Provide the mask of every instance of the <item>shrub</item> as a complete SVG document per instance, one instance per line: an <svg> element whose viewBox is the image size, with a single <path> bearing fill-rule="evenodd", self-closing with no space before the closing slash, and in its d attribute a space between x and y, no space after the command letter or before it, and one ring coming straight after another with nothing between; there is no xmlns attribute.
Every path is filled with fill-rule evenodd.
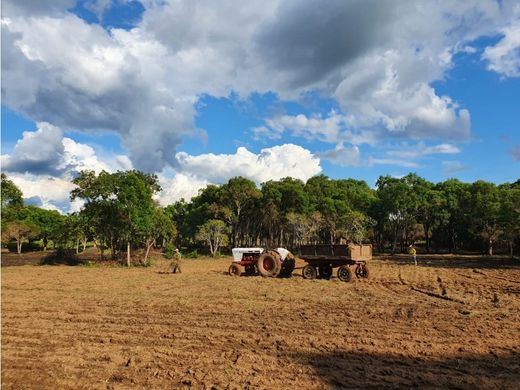
<svg viewBox="0 0 520 390"><path fill-rule="evenodd" d="M42 265L56 265L61 264L74 266L84 263L75 255L75 250L63 249L59 249L54 252L43 258L40 263Z"/></svg>

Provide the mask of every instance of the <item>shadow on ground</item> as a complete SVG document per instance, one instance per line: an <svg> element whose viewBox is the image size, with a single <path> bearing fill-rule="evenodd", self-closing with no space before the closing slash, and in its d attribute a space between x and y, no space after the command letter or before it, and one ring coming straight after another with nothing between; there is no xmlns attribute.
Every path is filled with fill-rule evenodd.
<svg viewBox="0 0 520 390"><path fill-rule="evenodd" d="M423 254L417 256L418 266L424 267L447 268L486 268L490 269L507 268L520 268L520 259L501 256L492 256L494 257L475 255L447 255ZM377 260L385 262L390 262L403 265L406 264L408 265L413 264L413 258L408 255L381 255L374 258Z"/></svg>
<svg viewBox="0 0 520 390"><path fill-rule="evenodd" d="M336 351L331 353L319 353L297 354L290 356L291 360L308 366L320 380L335 389L352 388L372 389L387 388L412 388L495 389L517 389L520 382L520 357L518 353L503 357L491 354L486 356L462 356L444 359L438 358L413 358L395 355L359 352Z"/></svg>

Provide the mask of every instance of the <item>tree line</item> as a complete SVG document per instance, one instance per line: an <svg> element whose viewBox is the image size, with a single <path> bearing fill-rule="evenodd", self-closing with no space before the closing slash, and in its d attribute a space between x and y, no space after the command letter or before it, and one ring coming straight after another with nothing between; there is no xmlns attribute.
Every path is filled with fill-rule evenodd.
<svg viewBox="0 0 520 390"><path fill-rule="evenodd" d="M74 248L78 252L89 243L96 245L104 255L124 259L129 266L132 252L139 249L145 262L151 248L172 245L188 250L205 250L213 255L236 246L286 247L296 252L299 245L309 243L371 242L378 252L403 252L412 242L428 251L446 251L450 252L471 251L492 255L496 250L513 255L520 250L520 181L498 185L481 180L467 184L454 178L434 184L413 173L403 177L381 176L373 189L365 181L350 179L333 180L323 175L312 177L306 182L289 177L265 182L258 188L253 181L236 176L223 185L208 185L189 201L181 200L162 208L154 199L160 188L157 176L133 170L115 173L83 171L72 181L77 186L71 193L71 200L80 199L84 204L81 211L67 215L23 204L22 192L2 173L2 242L16 241L18 251L28 240L40 240L45 250L50 241L54 248Z"/></svg>

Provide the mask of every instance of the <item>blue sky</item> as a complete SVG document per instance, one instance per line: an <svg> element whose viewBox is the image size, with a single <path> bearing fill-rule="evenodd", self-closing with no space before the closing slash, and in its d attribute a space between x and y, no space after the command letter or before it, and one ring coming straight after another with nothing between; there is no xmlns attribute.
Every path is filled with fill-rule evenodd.
<svg viewBox="0 0 520 390"><path fill-rule="evenodd" d="M67 182L79 169L110 170L135 168L159 174L164 188L163 204L192 195L205 184L223 182L235 175L244 175L258 183L290 175L305 180L319 172L335 178L361 178L373 186L380 175L400 176L413 171L435 183L453 177L469 182L482 179L498 183L516 181L520 176L520 6L515 2L422 3L412 8L398 1L385 3L376 10L367 2L330 1L317 12L312 2L302 1L227 4L186 2L184 6L166 1L83 1L59 0L50 6L40 3L6 1L3 12L2 109L2 168L23 190L27 198L39 198L42 206L69 211ZM46 195L49 179L60 189Z"/></svg>

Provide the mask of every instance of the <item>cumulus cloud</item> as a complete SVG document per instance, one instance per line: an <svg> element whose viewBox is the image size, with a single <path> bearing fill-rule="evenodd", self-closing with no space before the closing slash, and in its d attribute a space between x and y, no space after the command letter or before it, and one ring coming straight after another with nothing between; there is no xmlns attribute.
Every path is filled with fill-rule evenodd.
<svg viewBox="0 0 520 390"><path fill-rule="evenodd" d="M146 1L142 18L133 29L103 29L100 25L88 23L67 11L72 4L65 0L50 2L7 0L3 2L2 33L2 103L36 120L62 128L88 132L103 129L118 133L133 165L147 171L158 171L177 164L176 150L186 136L204 137L204 130L195 128L196 104L202 96L228 97L233 91L245 99L253 92L274 92L283 99L298 99L302 93L313 90L337 101L343 113L331 113L327 116L281 116L254 130L253 135L277 139L286 128L298 136L337 144L341 142L357 145L387 138L451 140L467 139L471 132L470 112L449 97L439 95L431 83L443 78L452 65L452 54L465 51L469 43L481 36L502 32L505 36L495 47L485 51L484 57L491 69L511 77L518 71L516 10L514 1L417 2L411 5L409 1L329 1L317 6L315 1L265 1L248 4L232 0L221 2ZM106 9L106 0L87 2L101 13Z"/></svg>
<svg viewBox="0 0 520 390"><path fill-rule="evenodd" d="M37 174L57 174L64 169L62 159L65 149L62 142L63 138L62 132L59 128L46 123L39 123L37 131L33 132L28 131L24 131L22 139L18 140L11 155L2 155L2 167L5 171L22 173L29 172Z"/></svg>
<svg viewBox="0 0 520 390"><path fill-rule="evenodd" d="M36 175L28 173L22 174L15 173L9 174L9 178L22 190L25 199L32 199L32 203L39 203L43 208L52 209L58 209L62 211L69 211L70 207L70 192L75 187L70 180L64 178L54 177L46 175Z"/></svg>
<svg viewBox="0 0 520 390"><path fill-rule="evenodd" d="M70 181L80 170L92 170L98 173L103 170L110 172L132 169L132 164L127 156L107 154L101 157L95 149L88 145L77 142L65 136L60 128L43 122L37 124L36 131L27 131L23 133L23 137L15 145L11 153L1 155L2 168L22 191L26 200L30 203L49 209L58 209L63 212L76 211L81 207L81 201L69 202L70 191L75 187Z"/></svg>
<svg viewBox="0 0 520 390"><path fill-rule="evenodd" d="M494 46L487 47L481 57L488 62L488 69L507 77L520 77L520 5L518 8L518 20L517 20L502 30L503 36Z"/></svg>
<svg viewBox="0 0 520 390"><path fill-rule="evenodd" d="M158 199L161 205L165 206L173 203L181 199L188 201L193 197L197 195L200 189L204 188L210 183L205 179L191 174L177 173L166 170L167 171L162 173L158 176L162 191L157 196Z"/></svg>
<svg viewBox="0 0 520 390"><path fill-rule="evenodd" d="M178 169L182 173L202 178L210 182L220 184L235 176L242 176L250 179L259 184L268 180L276 180L290 176L304 181L321 172L320 159L308 150L293 144L284 144L261 150L259 154L252 153L244 147L239 147L235 154L204 154L196 156L192 156L182 152L177 153L176 157Z"/></svg>
<svg viewBox="0 0 520 390"><path fill-rule="evenodd" d="M2 154L2 170L12 173L26 173L38 175L63 176L71 177L71 172L77 172L81 170L93 170L97 172L104 170L110 171L121 166L121 169L128 166L128 158L123 156L116 156L110 166L106 163L99 160L94 150L91 146L79 143L69 138L64 136L61 129L48 123L43 122L37 124L37 131L24 131L22 139L18 140L11 154Z"/></svg>

